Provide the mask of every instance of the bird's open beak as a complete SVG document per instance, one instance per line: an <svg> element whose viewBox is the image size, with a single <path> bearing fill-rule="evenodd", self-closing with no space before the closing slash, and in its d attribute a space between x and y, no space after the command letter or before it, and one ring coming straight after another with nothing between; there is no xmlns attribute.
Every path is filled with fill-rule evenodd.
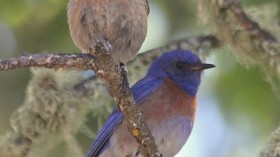
<svg viewBox="0 0 280 157"><path fill-rule="evenodd" d="M193 65L191 68L192 71L201 71L205 69L213 68L216 66L212 64L200 63L202 64Z"/></svg>

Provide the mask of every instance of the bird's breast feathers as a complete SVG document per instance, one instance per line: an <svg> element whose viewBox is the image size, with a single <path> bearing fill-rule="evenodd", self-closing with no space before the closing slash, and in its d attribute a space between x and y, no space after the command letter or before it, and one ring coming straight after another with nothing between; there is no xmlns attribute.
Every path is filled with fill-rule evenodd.
<svg viewBox="0 0 280 157"><path fill-rule="evenodd" d="M196 96L191 96L189 95L173 81L170 79L165 79L163 83L155 90L148 96L146 97L144 101L140 102L140 107L143 111L144 110L149 112L145 112L145 116L147 119L151 117L156 118L160 120L164 120L166 118L174 116L183 116L183 117L187 116L194 120L195 116L197 102L196 100Z"/></svg>

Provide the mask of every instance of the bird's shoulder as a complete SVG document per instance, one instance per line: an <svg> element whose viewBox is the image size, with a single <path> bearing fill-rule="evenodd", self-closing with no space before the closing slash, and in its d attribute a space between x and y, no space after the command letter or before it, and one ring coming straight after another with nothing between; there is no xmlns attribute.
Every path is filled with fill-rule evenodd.
<svg viewBox="0 0 280 157"><path fill-rule="evenodd" d="M136 104L138 104L142 101L149 95L157 90L164 82L162 79L151 77L144 77L144 78L135 83L136 84L131 87L132 93L136 102Z"/></svg>

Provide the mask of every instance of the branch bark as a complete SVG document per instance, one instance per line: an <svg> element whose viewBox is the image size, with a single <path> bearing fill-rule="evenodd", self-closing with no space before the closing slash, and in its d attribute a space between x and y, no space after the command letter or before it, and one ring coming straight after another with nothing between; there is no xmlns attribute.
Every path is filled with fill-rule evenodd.
<svg viewBox="0 0 280 157"><path fill-rule="evenodd" d="M54 69L58 70L60 69L67 70L71 70L75 69L80 70L88 70L92 68L91 62L97 59L93 56L88 54L31 54L33 55L26 53L22 55L21 56L8 59L0 59L0 70L3 71L11 70L19 68L28 67L42 67Z"/></svg>
<svg viewBox="0 0 280 157"><path fill-rule="evenodd" d="M158 157L162 155L158 151L155 141L154 137L150 131L144 119L141 111L136 105L135 101L132 95L127 78L127 75L125 69L121 69L120 66L114 63L111 57L102 46L97 46L96 50L98 58L94 64L92 70L94 70L101 78L105 80L109 87L110 91L115 98L119 108L124 115L127 126L129 131L140 144L140 151L142 155L149 157Z"/></svg>

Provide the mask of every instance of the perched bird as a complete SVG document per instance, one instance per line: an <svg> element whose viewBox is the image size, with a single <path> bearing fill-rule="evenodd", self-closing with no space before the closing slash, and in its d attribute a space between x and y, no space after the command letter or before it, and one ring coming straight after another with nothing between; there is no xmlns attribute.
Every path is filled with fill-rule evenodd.
<svg viewBox="0 0 280 157"><path fill-rule="evenodd" d="M124 64L133 59L134 59L142 44L147 34L147 19L149 12L149 6L147 0L69 0L68 7L68 22L71 36L76 46L85 53L95 53L95 48L98 42L102 43L106 49L111 50L113 59L117 63L122 63Z"/></svg>
<svg viewBox="0 0 280 157"><path fill-rule="evenodd" d="M196 108L196 94L201 81L201 72L205 69L216 67L214 65L202 63L196 55L189 51L172 51L163 54L153 62L145 77L138 81L131 89L137 105L142 110L144 118L151 131L155 137L156 145L158 146L159 152L163 154L163 157L172 157L177 154L186 142L191 132L194 123ZM86 157L123 157L136 154L138 146L137 142L127 130L123 115L118 109L114 109L93 143Z"/></svg>

